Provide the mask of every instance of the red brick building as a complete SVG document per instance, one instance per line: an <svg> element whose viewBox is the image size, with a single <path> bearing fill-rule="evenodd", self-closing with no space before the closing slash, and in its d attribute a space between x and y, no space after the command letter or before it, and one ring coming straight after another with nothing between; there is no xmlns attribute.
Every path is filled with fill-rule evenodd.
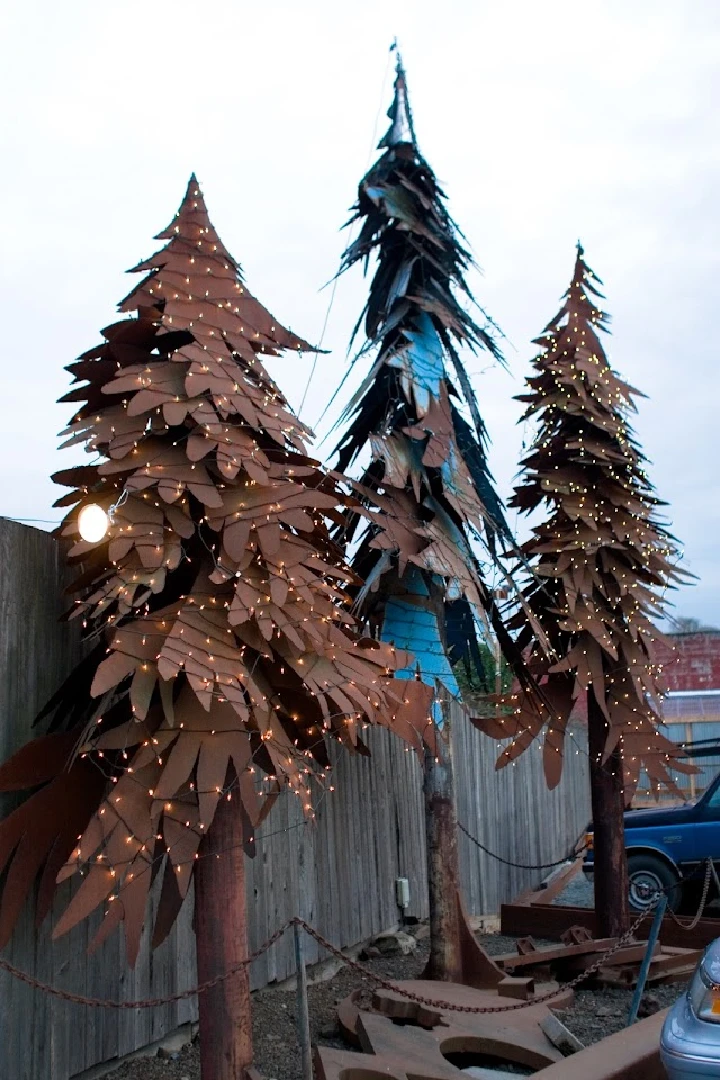
<svg viewBox="0 0 720 1080"><path fill-rule="evenodd" d="M662 665L664 679L669 695L665 703L667 707L676 694L699 696L707 695L712 691L720 692L720 630L698 631L665 635L666 643L660 640L657 647L657 661ZM578 698L572 717L583 722L586 717L586 701L584 693ZM717 719L720 720L720 697L716 709ZM671 714L666 708L663 713L666 718Z"/></svg>
<svg viewBox="0 0 720 1080"><path fill-rule="evenodd" d="M660 643L658 659L663 665L665 680L670 691L683 691L720 690L720 630L704 631L667 635L672 648Z"/></svg>
<svg viewBox="0 0 720 1080"><path fill-rule="evenodd" d="M720 631L708 630L668 635L670 647L661 644L659 660L663 665L665 681L669 692L663 703L662 711L667 735L676 742L683 743L717 740L720 746ZM699 774L688 777L678 774L675 778L686 799L693 800L700 796L720 770L720 755L699 759L694 762L700 769ZM637 802L642 798L639 791Z"/></svg>
<svg viewBox="0 0 720 1080"><path fill-rule="evenodd" d="M684 743L717 740L720 747L720 630L704 630L666 635L667 643L659 643L657 660L663 667L664 679L668 692L662 704L662 714L665 725L665 734L676 743ZM701 771L695 775L675 774L674 780L686 799L693 800L701 795L720 770L720 754L694 761ZM633 806L656 805L656 795L650 792L647 778L642 774ZM573 719L580 724L586 723L586 699L584 694L579 697L573 712ZM661 792L659 797L662 803L677 801L671 795Z"/></svg>

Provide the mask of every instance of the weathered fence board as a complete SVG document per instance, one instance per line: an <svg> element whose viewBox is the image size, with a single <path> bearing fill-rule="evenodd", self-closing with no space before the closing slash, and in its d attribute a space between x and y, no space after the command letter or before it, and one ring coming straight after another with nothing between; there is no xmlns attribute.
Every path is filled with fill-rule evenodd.
<svg viewBox="0 0 720 1080"><path fill-rule="evenodd" d="M410 916L427 916L421 765L416 756L385 731L365 731L372 759L336 754L332 780L335 790L320 797L315 823L304 823L299 798L282 797L257 835L257 857L248 861L247 884L251 950L258 946L285 920L297 912L340 947L348 947L398 923L394 881L400 876L410 879ZM590 818L586 754L571 741L562 783L553 793L545 788L539 752L532 748L514 766L495 772L496 746L472 727L460 708L455 708L452 723L459 819L487 848L509 860L534 863L556 859L569 848ZM81 652L76 634L56 621L65 604L62 594L65 574L56 542L43 532L0 519L0 761L31 735L32 719ZM197 1015L193 999L154 1010L90 1010L42 995L0 972L0 1076L21 1080L65 1080L96 1064L145 1046ZM51 926L68 900L67 885L58 897L52 916L37 930L28 910L4 955L17 966L56 986L103 998L161 997L195 984L192 896L168 940L152 954L146 934L135 970L126 969L121 937L115 934L92 956L86 950L98 919L51 943ZM536 872L512 869L481 853L461 834L459 838L462 886L470 913L489 914L539 878ZM293 937L288 935L252 968L252 986L256 989L294 973ZM306 960L312 964L319 956L315 941L306 941Z"/></svg>

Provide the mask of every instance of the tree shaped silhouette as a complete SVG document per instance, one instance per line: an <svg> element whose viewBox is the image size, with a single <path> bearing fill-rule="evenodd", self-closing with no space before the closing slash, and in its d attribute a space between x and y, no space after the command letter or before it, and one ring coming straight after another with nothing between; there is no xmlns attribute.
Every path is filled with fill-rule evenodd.
<svg viewBox="0 0 720 1080"><path fill-rule="evenodd" d="M601 283L586 263L579 245L573 278L561 308L535 342L541 349L521 400L528 405L524 417L538 420L534 444L522 463L523 475L510 504L527 514L545 505L547 514L522 549L535 574L525 593L526 604L542 627L551 648L550 657L522 613L516 619L519 646L530 651L532 672L542 683L544 704L513 692L502 699L512 714L476 721L493 738L512 738L497 764L505 765L523 752L544 729L544 764L549 786L554 787L560 779L567 723L575 701L587 693L597 866L602 844L602 820L609 814L622 838L623 797L629 801L644 767L653 786L675 788L669 769L695 771L680 761L678 748L660 732L661 673L653 655L665 590L684 573L676 568L676 543L656 516L661 504L649 482L641 452L627 419L638 393L611 369L598 334L607 329L608 317L595 303ZM596 886L622 897L621 866L604 875L598 864ZM616 807L611 814L599 795L604 790Z"/></svg>
<svg viewBox="0 0 720 1080"><path fill-rule="evenodd" d="M363 323L366 339L359 354L375 353L371 369L339 421L345 426L336 449L338 468L344 472L359 463L363 467L358 489L372 511L370 522L351 514L345 536L357 544L352 564L365 582L357 597L358 609L381 637L399 642L413 640L423 679L440 679L454 695L459 691L449 660L470 660L482 681L486 671L478 646L478 625L489 622L522 678L523 670L476 552L481 549L494 560L498 544L513 543L486 459L487 434L459 349L486 350L495 361L503 362L489 319L483 314L485 328L477 324L459 298L474 302L464 276L473 263L434 174L417 147L403 66L398 56L394 101L389 111L390 127L379 145L382 154L361 182L351 224L360 223L359 235L344 252L340 273L376 257L368 300L353 333L353 341ZM368 465L358 459L368 445L371 459ZM417 652L421 639L428 648Z"/></svg>
<svg viewBox="0 0 720 1080"><path fill-rule="evenodd" d="M494 360L503 361L483 311L484 328L474 321L462 300L473 302L465 277L472 261L433 172L417 148L403 65L398 55L394 99L388 114L391 125L378 147L383 152L362 181L350 225L359 223L359 235L345 250L339 273L376 259L368 299L352 338L364 323L366 339L359 354L374 353L373 365L339 422L345 426L336 449L339 469L361 471L355 487L369 513L367 519L350 511L339 535L354 546L352 565L365 583L356 592L356 609L377 638L412 651L415 662L400 675L441 688L432 715L442 732L435 755L425 755L425 796L431 920L429 977L492 986L501 977L469 932L460 899L448 715L441 701L460 694L452 664L461 660L482 685L487 677L482 641L494 632L522 684L533 693L521 656L506 629L479 550L505 583L505 570L498 558L499 546L513 543L486 461L486 431L459 349L486 350ZM360 459L369 446L370 463Z"/></svg>
<svg viewBox="0 0 720 1080"><path fill-rule="evenodd" d="M305 430L263 367L263 356L311 347L279 324L245 287L240 271L210 222L194 175L174 222L158 236L165 246L134 269L145 276L119 307L130 315L103 330L103 342L69 367L79 385L62 399L81 403L66 434L96 457L94 463L57 473L54 479L72 490L57 503L70 507L60 532L75 541L68 557L80 567L71 617L81 619L91 651L44 710L48 730L0 767L0 790L26 791L27 797L0 825L0 870L6 868L0 907L0 940L6 942L37 873L41 874L38 915L47 913L57 881L78 874L83 880L53 932L59 936L102 904L106 912L94 945L123 922L129 962L137 956L151 881L158 872L164 877L152 942L157 945L169 931L197 868L198 964L201 979L225 969L245 954L242 858L219 862L202 854L251 845L253 831L284 784L312 811L311 777L322 781L329 766L325 736L337 738L350 749L362 748L358 730L369 722L396 729L419 750L431 696L388 677L409 661L386 645L357 637L344 590L355 580L326 526L347 510L348 498L305 452ZM78 538L78 515L90 503L110 511L111 529L95 544ZM225 1077L228 1064L206 1058L227 1033L212 1031L203 1048L203 1077ZM224 926L212 926L202 908L217 904L218 876L224 874L231 910L215 912ZM202 956L201 926L231 951ZM222 1010L208 993L201 998L201 1022ZM234 1068L248 1067L248 1046L235 1050ZM228 943L225 922L242 940Z"/></svg>

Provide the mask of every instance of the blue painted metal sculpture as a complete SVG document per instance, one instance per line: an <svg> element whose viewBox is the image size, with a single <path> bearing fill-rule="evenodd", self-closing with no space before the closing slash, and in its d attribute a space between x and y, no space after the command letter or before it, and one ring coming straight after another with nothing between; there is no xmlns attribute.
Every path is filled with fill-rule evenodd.
<svg viewBox="0 0 720 1080"><path fill-rule="evenodd" d="M485 326L477 325L457 296L474 303L464 276L473 263L460 232L447 211L444 196L431 169L417 148L403 65L398 54L393 104L389 111L390 127L379 145L382 154L361 182L351 224L360 223L359 235L344 251L340 274L361 261L367 269L371 255L377 260L366 305L353 332L353 341L364 322L366 341L359 353L375 352L374 364L339 421L345 427L336 449L338 467L346 472L368 445L371 456L357 487L372 517L369 525L356 515L345 525L343 538L356 544L353 566L366 583L357 594L357 609L380 638L413 649L416 673L429 684L439 680L454 697L459 689L451 664L461 661L483 682L487 677L480 644L491 627L519 671L523 671L519 655L505 631L478 552L485 563L496 560L496 550L513 542L486 461L487 437L476 400L458 349L485 350L502 364L495 326L480 308Z"/></svg>

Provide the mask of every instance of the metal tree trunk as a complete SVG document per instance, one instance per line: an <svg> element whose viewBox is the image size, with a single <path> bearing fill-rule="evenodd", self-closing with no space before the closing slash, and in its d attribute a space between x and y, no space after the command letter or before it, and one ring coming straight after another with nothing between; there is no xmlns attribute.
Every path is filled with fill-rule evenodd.
<svg viewBox="0 0 720 1080"><path fill-rule="evenodd" d="M195 919L198 979L201 983L223 973L248 955L242 813L239 803L221 798L196 868ZM244 1080L249 1074L253 1057L249 971L246 965L236 974L199 996L201 1080Z"/></svg>
<svg viewBox="0 0 720 1080"><path fill-rule="evenodd" d="M494 988L504 978L504 974L479 945L470 927L461 897L459 885L459 869L450 724L450 710L446 700L443 704L443 728L436 731L437 741L435 754L425 748L423 783L430 921L430 956L422 978L458 983L483 988Z"/></svg>
<svg viewBox="0 0 720 1080"><path fill-rule="evenodd" d="M457 838L454 817L454 787L450 741L449 718L446 710L443 730L437 732L436 754L426 748L424 762L424 798L430 919L430 955L425 974L428 979L462 982L462 961L456 897L458 884L458 863Z"/></svg>
<svg viewBox="0 0 720 1080"><path fill-rule="evenodd" d="M591 794L594 838L594 876L596 935L600 937L619 936L627 930L629 925L628 891L629 887L627 861L624 839L624 815L625 809L622 752L618 745L604 764L601 760L607 737L607 721L591 692L588 696L588 728Z"/></svg>

